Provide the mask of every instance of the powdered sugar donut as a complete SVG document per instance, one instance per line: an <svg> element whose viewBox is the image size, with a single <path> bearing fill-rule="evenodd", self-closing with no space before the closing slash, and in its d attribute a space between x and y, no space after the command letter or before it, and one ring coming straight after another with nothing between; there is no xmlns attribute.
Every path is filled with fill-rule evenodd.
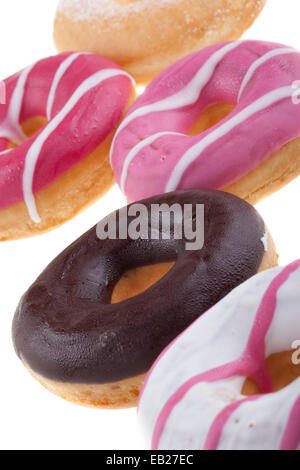
<svg viewBox="0 0 300 470"><path fill-rule="evenodd" d="M300 54L292 48L276 44L258 41L245 41L214 45L181 60L159 75L136 102L118 129L111 152L111 161L117 181L130 201L178 189L204 188L225 190L253 203L284 185L300 173L300 110L296 80L300 77Z"/></svg>
<svg viewBox="0 0 300 470"><path fill-rule="evenodd" d="M38 62L4 81L6 103L0 106L0 240L23 237L49 229L65 221L109 189L113 182L113 178L108 159L109 147L116 127L128 103L132 87L131 78L115 64L104 58L90 54L68 53L45 59Z"/></svg>
<svg viewBox="0 0 300 470"><path fill-rule="evenodd" d="M140 400L139 417L149 443L155 449L277 449L291 450L300 448L300 367L297 352L292 350L300 340L299 304L300 260L286 267L274 268L257 275L238 287L191 326L164 351L149 374Z"/></svg>
<svg viewBox="0 0 300 470"><path fill-rule="evenodd" d="M118 63L134 76L137 82L146 83L162 70L183 56L206 46L222 41L238 39L253 22L261 11L266 0L108 0L60 0L55 23L54 34L56 45L60 52L71 50L83 51L87 50L110 58Z"/></svg>

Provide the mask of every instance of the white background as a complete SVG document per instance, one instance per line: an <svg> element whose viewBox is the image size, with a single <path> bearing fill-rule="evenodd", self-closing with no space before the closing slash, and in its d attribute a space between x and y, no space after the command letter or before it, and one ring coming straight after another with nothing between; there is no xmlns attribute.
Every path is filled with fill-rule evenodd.
<svg viewBox="0 0 300 470"><path fill-rule="evenodd" d="M15 355L11 340L11 322L19 298L54 256L85 231L114 209L126 203L116 186L108 195L80 216L66 225L43 236L21 241L0 244L0 284L1 288L0 343L1 372L0 385L0 449L144 449L144 444L138 428L135 409L122 411L103 411L84 408L67 403L46 391L29 376ZM57 0L0 0L0 79L3 79L32 62L55 53L52 37L53 22ZM263 216L274 237L280 257L280 263L284 264L300 257L299 238L299 206L300 186L299 179L258 205L258 209ZM266 40L283 43L300 49L299 21L300 15L300 0L268 0L265 9L253 27L245 34L245 38Z"/></svg>

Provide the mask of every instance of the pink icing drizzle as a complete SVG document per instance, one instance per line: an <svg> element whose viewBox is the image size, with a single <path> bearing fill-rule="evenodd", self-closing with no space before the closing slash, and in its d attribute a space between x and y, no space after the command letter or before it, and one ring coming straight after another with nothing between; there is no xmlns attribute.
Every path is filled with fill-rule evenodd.
<svg viewBox="0 0 300 470"><path fill-rule="evenodd" d="M280 446L280 450L296 450L300 442L300 395L296 401L289 416L288 420L281 442Z"/></svg>
<svg viewBox="0 0 300 470"><path fill-rule="evenodd" d="M164 431L167 421L173 410L189 391L194 386L202 382L214 382L234 376L240 376L251 377L257 384L263 393L270 393L273 389L270 376L266 367L265 358L265 337L270 327L275 313L277 301L277 294L280 288L288 279L291 274L299 268L300 264L300 260L297 260L285 268L273 279L265 293L258 309L245 351L237 360L193 377L180 386L164 405L157 420L153 434L152 445L152 449L158 449L160 440ZM234 411L243 401L239 401L236 407L230 405L228 409L223 410L213 423L208 433L209 439L205 444L205 446L217 448L218 443L224 427L228 419ZM284 445L293 445L294 429L295 423L293 417L298 415L300 408L300 403L295 409L290 420L286 433L287 437L284 440ZM297 428L296 438L299 440L299 429Z"/></svg>
<svg viewBox="0 0 300 470"><path fill-rule="evenodd" d="M227 422L233 413L243 404L247 402L253 401L259 398L259 395L254 395L229 405L222 410L216 418L207 435L203 450L216 450L222 435L222 432Z"/></svg>

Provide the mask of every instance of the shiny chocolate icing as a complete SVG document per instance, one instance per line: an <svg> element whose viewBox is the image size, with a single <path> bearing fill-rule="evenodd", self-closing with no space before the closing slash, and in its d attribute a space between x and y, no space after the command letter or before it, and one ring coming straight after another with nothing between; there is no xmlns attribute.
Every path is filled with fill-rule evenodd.
<svg viewBox="0 0 300 470"><path fill-rule="evenodd" d="M180 333L198 317L205 312L234 288L257 272L263 259L265 226L263 220L253 207L235 196L218 191L204 190L192 190L169 193L141 201L148 209L153 204L201 204L205 204L205 246L199 251L186 251L185 240L176 240L173 235L170 240L115 239L99 240L95 226L72 244L51 263L23 296L17 309L13 324L13 340L17 354L33 371L49 379L70 383L100 384L114 382L141 374L147 371L162 350ZM114 305L109 302L115 285L126 271L133 268L168 261L176 261L174 267L160 280L144 292ZM108 217L117 217L118 223L119 211ZM134 219L129 217L128 224Z"/></svg>

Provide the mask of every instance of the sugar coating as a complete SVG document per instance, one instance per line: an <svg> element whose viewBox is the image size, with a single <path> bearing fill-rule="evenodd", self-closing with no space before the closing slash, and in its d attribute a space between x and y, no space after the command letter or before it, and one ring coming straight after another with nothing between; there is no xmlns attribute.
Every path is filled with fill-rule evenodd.
<svg viewBox="0 0 300 470"><path fill-rule="evenodd" d="M108 19L117 16L126 16L133 13L138 13L146 9L164 7L171 4L182 3L182 0L137 0L127 3L122 3L116 0L60 0L58 7L58 12L62 12L76 22L92 20L100 16L103 19ZM238 7L247 9L253 7L254 0L238 5L237 4L236 0L230 0L226 2L225 1L224 10L217 9L215 13L216 16L225 16L228 11L228 7L235 9ZM256 8L261 9L261 8L265 0L256 0ZM189 23L187 16L187 23Z"/></svg>
<svg viewBox="0 0 300 470"><path fill-rule="evenodd" d="M109 18L118 15L126 16L131 13L137 13L147 8L153 8L153 6L163 6L170 4L180 3L181 0L137 0L133 2L123 4L115 0L60 0L58 11L67 14L67 16L71 16L73 20L78 21L91 20L99 15L103 18Z"/></svg>

